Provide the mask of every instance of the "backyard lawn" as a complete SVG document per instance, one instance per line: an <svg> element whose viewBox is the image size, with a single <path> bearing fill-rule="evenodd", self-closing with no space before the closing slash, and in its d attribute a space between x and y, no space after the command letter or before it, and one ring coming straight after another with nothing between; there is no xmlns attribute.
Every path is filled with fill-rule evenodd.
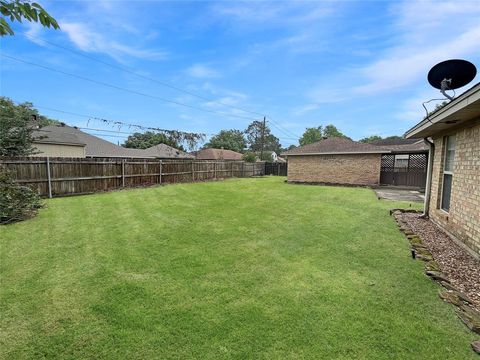
<svg viewBox="0 0 480 360"><path fill-rule="evenodd" d="M292 185L284 183L284 178L270 177L255 179L236 179L220 182L175 185L49 200L36 219L0 227L1 264L1 310L0 357L4 359L28 358L175 359L353 359L461 359L478 358L469 348L474 337L456 317L453 307L438 298L439 287L423 274L423 263L410 259L408 243L397 229L387 209L410 204L378 201L370 189Z"/></svg>

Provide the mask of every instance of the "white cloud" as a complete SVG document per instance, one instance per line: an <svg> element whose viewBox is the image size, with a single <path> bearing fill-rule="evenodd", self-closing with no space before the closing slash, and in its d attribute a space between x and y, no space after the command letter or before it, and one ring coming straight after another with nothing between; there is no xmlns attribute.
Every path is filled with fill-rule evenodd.
<svg viewBox="0 0 480 360"><path fill-rule="evenodd" d="M117 60L122 61L125 56L150 60L165 60L168 56L168 52L149 49L142 49L137 47L124 44L112 39L107 38L104 34L95 31L85 23L77 22L64 22L66 21L60 23L61 28L67 35L70 41L83 51L88 52L106 53Z"/></svg>
<svg viewBox="0 0 480 360"><path fill-rule="evenodd" d="M249 25L253 23L259 24L261 27L282 26L290 24L302 23L304 25L307 23L316 21L331 14L335 7L331 3L319 2L297 2L275 1L244 1L240 2L224 2L216 3L212 8L214 15L222 19L229 18L234 18L233 24L239 26Z"/></svg>
<svg viewBox="0 0 480 360"><path fill-rule="evenodd" d="M478 47L480 36L480 25L463 33L451 40L428 47L415 48L406 44L391 50L392 54L369 65L360 71L367 80L365 85L357 86L353 91L366 94L374 94L382 91L405 87L419 79L425 77L431 67L435 64L446 59L453 58L462 58L474 53L478 52Z"/></svg>
<svg viewBox="0 0 480 360"><path fill-rule="evenodd" d="M219 77L219 72L211 67L207 65L203 64L194 64L186 70L186 72L189 76L197 78L212 78Z"/></svg>
<svg viewBox="0 0 480 360"><path fill-rule="evenodd" d="M451 58L460 58L478 55L478 47L480 36L480 26L478 20L480 16L480 2L472 2L450 1L446 2L406 1L392 7L392 12L400 14L394 26L397 35L395 44L389 48L375 61L359 69L358 74L363 78L364 84L354 87L354 92L361 94L374 94L385 91L404 88L425 77L429 69L436 63Z"/></svg>

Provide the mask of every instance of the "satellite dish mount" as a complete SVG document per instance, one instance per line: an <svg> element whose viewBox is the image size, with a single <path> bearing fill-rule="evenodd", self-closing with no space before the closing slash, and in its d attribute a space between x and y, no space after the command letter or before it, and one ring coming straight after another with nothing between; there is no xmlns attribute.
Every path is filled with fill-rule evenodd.
<svg viewBox="0 0 480 360"><path fill-rule="evenodd" d="M441 86L440 91L444 96L450 100L454 100L452 99L454 98L446 93L447 90L451 90L450 87L450 85L452 81L452 79L443 79L441 82Z"/></svg>

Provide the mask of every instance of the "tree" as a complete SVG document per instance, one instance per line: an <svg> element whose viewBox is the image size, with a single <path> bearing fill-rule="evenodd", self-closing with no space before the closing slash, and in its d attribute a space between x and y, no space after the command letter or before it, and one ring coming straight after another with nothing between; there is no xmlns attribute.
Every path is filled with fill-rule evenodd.
<svg viewBox="0 0 480 360"><path fill-rule="evenodd" d="M0 225L23 220L35 216L37 212L43 205L39 196L33 189L27 186L16 183L13 178L12 173L2 166L0 166Z"/></svg>
<svg viewBox="0 0 480 360"><path fill-rule="evenodd" d="M246 147L246 141L243 132L239 130L235 130L221 130L218 134L213 136L208 143L204 144L204 148L222 148L238 152L243 152Z"/></svg>
<svg viewBox="0 0 480 360"><path fill-rule="evenodd" d="M280 153L281 149L281 145L279 139L272 134L271 131L267 125L265 125L265 129L263 129L263 121L253 121L248 127L245 131L247 143L249 150L255 152L260 152L262 149L262 132L263 130L263 150L275 151L276 153Z"/></svg>
<svg viewBox="0 0 480 360"><path fill-rule="evenodd" d="M142 149L146 149L159 144L165 144L184 151L183 146L179 144L176 140L170 137L163 133L158 133L151 131L147 131L143 133L136 132L128 137L122 146L128 148Z"/></svg>
<svg viewBox="0 0 480 360"><path fill-rule="evenodd" d="M375 141L382 140L382 137L377 135L373 135L371 136L365 137L359 140L359 142L364 143L371 143Z"/></svg>
<svg viewBox="0 0 480 360"><path fill-rule="evenodd" d="M280 154L277 154L281 156L282 153L293 149L297 148L297 145L292 144L288 146L281 149Z"/></svg>
<svg viewBox="0 0 480 360"><path fill-rule="evenodd" d="M33 122L38 113L35 109L33 109L30 103L15 105L11 99L4 97L0 97L0 156L27 156L32 154L36 151L32 144L34 139L33 134L34 129Z"/></svg>
<svg viewBox="0 0 480 360"><path fill-rule="evenodd" d="M299 144L302 146L316 142L322 140L323 137L322 126L317 126L319 127L306 128L306 129L302 136L299 140Z"/></svg>
<svg viewBox="0 0 480 360"><path fill-rule="evenodd" d="M359 142L366 143L371 143L380 140L399 140L404 138L401 136L394 135L383 138L381 136L375 135L371 135L373 136L366 137L360 140L359 141Z"/></svg>
<svg viewBox="0 0 480 360"><path fill-rule="evenodd" d="M323 131L323 137L326 138L337 137L348 138L348 137L338 130L334 125L330 124L328 125L326 125Z"/></svg>
<svg viewBox="0 0 480 360"><path fill-rule="evenodd" d="M9 18L11 22L15 21L22 22L22 19L32 22L40 22L42 26L49 28L59 29L59 26L56 20L47 13L38 3L20 0L9 1L5 0L0 0L0 13L7 18ZM14 35L14 32L3 16L0 19L0 36L10 35Z"/></svg>
<svg viewBox="0 0 480 360"><path fill-rule="evenodd" d="M334 125L330 124L323 127L321 125L317 127L307 128L306 129L302 136L299 140L299 144L302 146L313 143L319 141L323 139L334 137L338 137L349 138L341 132L334 126Z"/></svg>
<svg viewBox="0 0 480 360"><path fill-rule="evenodd" d="M252 163L256 162L256 157L255 153L250 152L246 152L242 157L242 159L246 162Z"/></svg>

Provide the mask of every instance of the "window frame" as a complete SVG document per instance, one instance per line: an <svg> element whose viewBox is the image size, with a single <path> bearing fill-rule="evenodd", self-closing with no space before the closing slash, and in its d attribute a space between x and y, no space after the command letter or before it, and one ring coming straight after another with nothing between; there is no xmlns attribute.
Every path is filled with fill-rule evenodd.
<svg viewBox="0 0 480 360"><path fill-rule="evenodd" d="M455 165L456 145L456 134L453 134L444 136L443 145L444 143L443 156L442 176L441 193L439 205L439 209L449 215L450 209L450 205L451 197L453 186L453 182L454 172L453 170ZM449 139L454 138L455 144L453 149L454 153L451 170L446 170L447 160L449 148ZM451 177L449 198L448 201L448 210L443 207L444 198L445 182L445 175L449 176Z"/></svg>

